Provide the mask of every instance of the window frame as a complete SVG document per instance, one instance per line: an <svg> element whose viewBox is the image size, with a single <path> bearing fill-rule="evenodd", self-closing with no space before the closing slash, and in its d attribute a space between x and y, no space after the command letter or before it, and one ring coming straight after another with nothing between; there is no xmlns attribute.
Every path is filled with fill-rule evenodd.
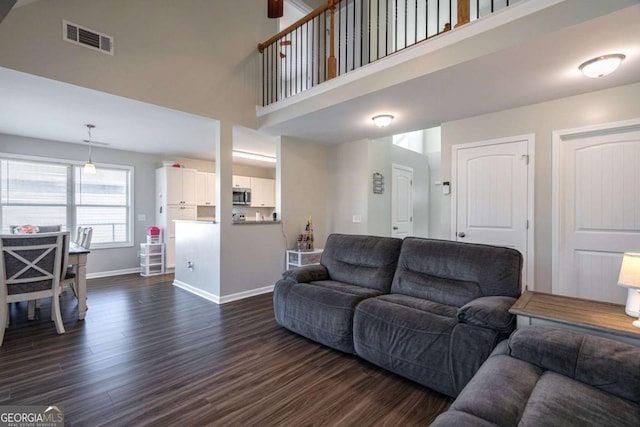
<svg viewBox="0 0 640 427"><path fill-rule="evenodd" d="M77 208L82 206L86 207L90 205L76 204L76 190L75 167L83 167L85 162L81 161L57 158L23 155L0 152L0 160L19 161L27 161L67 166L67 191L66 212L66 229L73 234L77 227ZM93 162L97 169L101 168L127 171L127 193L126 198L127 222L126 226L127 240L124 242L116 242L102 243L92 242L91 249L103 249L133 247L135 238L134 209L134 200L135 167L126 165ZM0 206L34 206L22 203L12 204L11 203L5 204L0 199ZM96 207L113 207L112 205L91 205ZM43 206L64 206L56 204L43 204ZM0 210L0 221L2 213Z"/></svg>

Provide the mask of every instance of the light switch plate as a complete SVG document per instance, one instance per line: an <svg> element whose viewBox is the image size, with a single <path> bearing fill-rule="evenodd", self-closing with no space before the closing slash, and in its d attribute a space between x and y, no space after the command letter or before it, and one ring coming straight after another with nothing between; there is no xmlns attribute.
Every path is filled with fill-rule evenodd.
<svg viewBox="0 0 640 427"><path fill-rule="evenodd" d="M137 218L139 222L140 221L146 221L146 214L138 214Z"/></svg>
<svg viewBox="0 0 640 427"><path fill-rule="evenodd" d="M355 223L360 223L362 222L362 218L361 215L354 214L353 216L352 214L352 222Z"/></svg>

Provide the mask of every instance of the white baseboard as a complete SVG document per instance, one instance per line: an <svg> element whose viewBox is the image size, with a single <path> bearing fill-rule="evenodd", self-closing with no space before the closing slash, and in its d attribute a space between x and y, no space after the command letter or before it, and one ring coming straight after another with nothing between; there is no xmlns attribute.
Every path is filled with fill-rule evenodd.
<svg viewBox="0 0 640 427"><path fill-rule="evenodd" d="M270 285L265 287L254 289L233 294L225 296L220 297L220 304L222 304L255 296L266 293L273 292L274 288L274 285Z"/></svg>
<svg viewBox="0 0 640 427"><path fill-rule="evenodd" d="M217 304L223 304L234 301L258 295L271 292L273 291L274 287L273 285L233 294L221 297L202 290L185 283L178 280L174 280L173 285Z"/></svg>
<svg viewBox="0 0 640 427"><path fill-rule="evenodd" d="M87 279L99 278L106 277L122 275L140 273L140 268L138 267L136 268L124 269L120 270L116 270L100 272L90 273L87 274Z"/></svg>

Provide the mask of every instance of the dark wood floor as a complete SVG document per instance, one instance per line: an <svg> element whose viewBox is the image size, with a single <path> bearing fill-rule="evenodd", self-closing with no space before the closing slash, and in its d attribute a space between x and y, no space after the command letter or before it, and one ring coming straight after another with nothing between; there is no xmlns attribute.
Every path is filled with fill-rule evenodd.
<svg viewBox="0 0 640 427"><path fill-rule="evenodd" d="M38 319L27 322L26 303L11 305L11 322L0 350L0 405L63 405L67 426L132 426L136 425L181 426L369 426L425 426L450 405L451 399L384 371L355 357L326 348L279 327L273 319L271 293L219 306L171 286L172 276L149 278L130 275L88 281L89 309L85 321L78 321L71 291L62 296L66 334L58 336L50 319L50 302L43 302Z"/></svg>

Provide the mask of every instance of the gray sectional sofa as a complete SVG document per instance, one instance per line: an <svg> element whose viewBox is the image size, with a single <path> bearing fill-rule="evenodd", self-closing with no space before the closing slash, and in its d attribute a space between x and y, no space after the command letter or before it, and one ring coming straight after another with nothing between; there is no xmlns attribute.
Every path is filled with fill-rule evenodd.
<svg viewBox="0 0 640 427"><path fill-rule="evenodd" d="M432 427L476 427L543 426L547 427L596 426L640 426L640 347L607 339L565 330L545 327L528 327L515 331L508 341L501 342L454 402L448 411L440 415L433 423Z"/></svg>
<svg viewBox="0 0 640 427"><path fill-rule="evenodd" d="M328 238L320 265L302 267L285 272L275 286L273 301L276 321L285 328L335 349L355 354L377 365L445 394L455 397L469 381L497 344L515 329L515 320L508 310L520 294L521 284L522 257L518 251L506 248L409 237L403 240L380 237L333 234Z"/></svg>

